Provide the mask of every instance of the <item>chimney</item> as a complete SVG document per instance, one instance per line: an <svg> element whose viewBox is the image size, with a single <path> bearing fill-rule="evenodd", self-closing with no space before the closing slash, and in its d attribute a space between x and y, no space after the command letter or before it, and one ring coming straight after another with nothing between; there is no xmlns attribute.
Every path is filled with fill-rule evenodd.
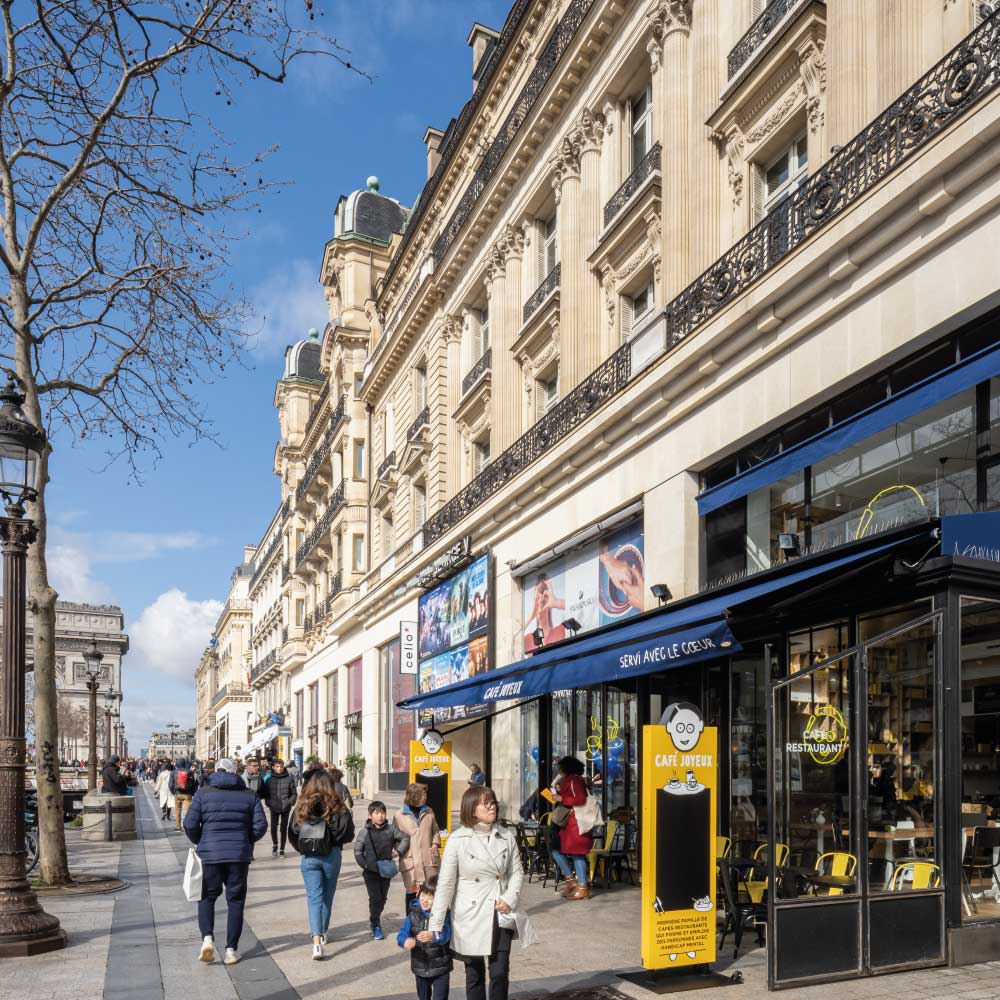
<svg viewBox="0 0 1000 1000"><path fill-rule="evenodd" d="M244 563L249 565L257 551L257 545L246 545L244 548Z"/></svg>
<svg viewBox="0 0 1000 1000"><path fill-rule="evenodd" d="M427 153L427 177L428 179L433 175L437 168L441 158L440 149L445 132L433 127L428 127L423 138Z"/></svg>
<svg viewBox="0 0 1000 1000"><path fill-rule="evenodd" d="M500 39L500 33L477 22L472 27L467 42L473 50L473 91L478 85L478 74L481 67L483 58L493 43Z"/></svg>

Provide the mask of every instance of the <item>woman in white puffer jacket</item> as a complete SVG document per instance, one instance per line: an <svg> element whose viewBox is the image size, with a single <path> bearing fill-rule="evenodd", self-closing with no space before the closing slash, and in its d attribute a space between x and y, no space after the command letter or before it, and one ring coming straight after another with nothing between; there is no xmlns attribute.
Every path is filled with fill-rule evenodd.
<svg viewBox="0 0 1000 1000"><path fill-rule="evenodd" d="M174 806L174 796L169 789L169 782L173 769L172 763L167 761L159 771L154 787L161 807L161 815L164 820L171 820L171 812Z"/></svg>

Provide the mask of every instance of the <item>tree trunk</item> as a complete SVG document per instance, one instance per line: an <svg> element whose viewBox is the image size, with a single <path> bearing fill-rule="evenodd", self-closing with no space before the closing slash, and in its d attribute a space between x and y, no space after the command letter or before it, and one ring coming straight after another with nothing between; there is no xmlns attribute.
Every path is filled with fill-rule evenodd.
<svg viewBox="0 0 1000 1000"><path fill-rule="evenodd" d="M33 612L35 712L35 753L38 805L40 872L43 882L54 885L71 884L66 848L63 803L58 757L59 735L58 731L55 646L55 606L58 595L48 582L46 557L47 523L45 501L51 445L47 444L40 458L37 499L28 506L27 513L37 529L37 538L27 551L27 586L29 606ZM24 411L29 420L38 427L44 426L29 350L27 289L21 276L13 276L9 287L15 332L15 363L25 391Z"/></svg>

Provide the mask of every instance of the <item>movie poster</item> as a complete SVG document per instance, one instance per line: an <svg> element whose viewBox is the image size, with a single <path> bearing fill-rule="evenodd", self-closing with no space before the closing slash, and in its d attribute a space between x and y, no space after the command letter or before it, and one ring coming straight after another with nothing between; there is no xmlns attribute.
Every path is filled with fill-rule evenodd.
<svg viewBox="0 0 1000 1000"><path fill-rule="evenodd" d="M541 628L543 645L550 645L568 637L564 624L567 619L575 619L579 624L581 633L633 616L644 610L645 595L643 530L641 520L635 520L529 573L523 580L524 650L528 652L536 647L534 632Z"/></svg>
<svg viewBox="0 0 1000 1000"><path fill-rule="evenodd" d="M482 556L464 569L422 596L418 608L418 681L421 692L429 692L489 670L488 643L489 611L489 556ZM485 706L427 709L418 711L418 721L421 726L478 716L487 713L489 709Z"/></svg>

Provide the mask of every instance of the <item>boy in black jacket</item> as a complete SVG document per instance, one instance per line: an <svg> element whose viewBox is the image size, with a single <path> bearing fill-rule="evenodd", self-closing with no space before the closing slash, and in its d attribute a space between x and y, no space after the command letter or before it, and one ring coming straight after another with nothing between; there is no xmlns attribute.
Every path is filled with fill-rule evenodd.
<svg viewBox="0 0 1000 1000"><path fill-rule="evenodd" d="M393 857L405 854L409 847L409 836L387 821L385 803L373 799L368 808L369 818L354 844L355 859L361 868L368 896L371 933L374 940L383 940L385 936L381 927L381 917L388 895L392 874L386 874L386 870L394 868Z"/></svg>
<svg viewBox="0 0 1000 1000"><path fill-rule="evenodd" d="M436 879L430 879L420 887L417 897L412 903L397 937L398 946L411 952L411 970L415 975L418 1000L449 1000L450 975L453 965L448 945L451 938L451 925L450 912L446 914L442 931L435 938L428 929L429 920L436 888Z"/></svg>

